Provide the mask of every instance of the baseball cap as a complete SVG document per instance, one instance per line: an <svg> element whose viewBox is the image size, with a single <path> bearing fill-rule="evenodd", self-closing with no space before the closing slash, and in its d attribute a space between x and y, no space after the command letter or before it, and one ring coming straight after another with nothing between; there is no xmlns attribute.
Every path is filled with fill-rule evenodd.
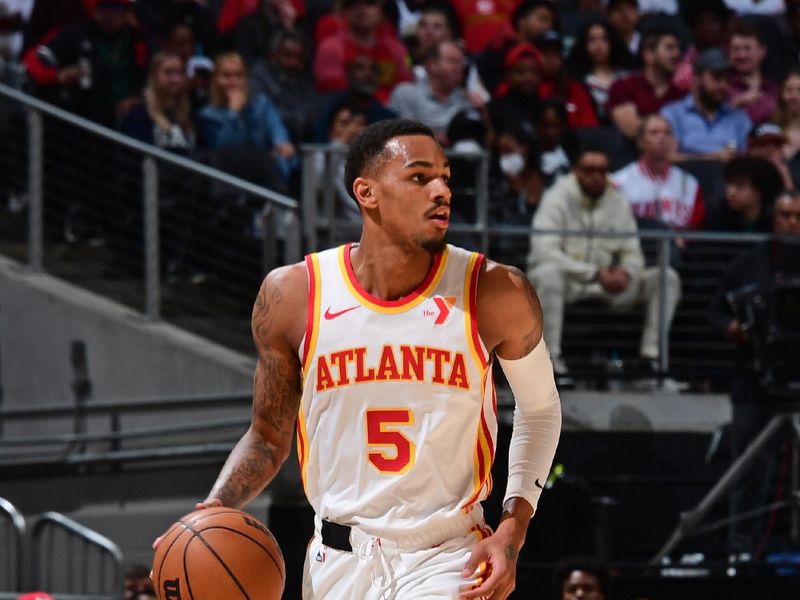
<svg viewBox="0 0 800 600"><path fill-rule="evenodd" d="M785 144L787 139L781 127L773 123L764 123L753 128L750 132L748 138L749 145L758 144L773 143Z"/></svg>
<svg viewBox="0 0 800 600"><path fill-rule="evenodd" d="M525 58L533 58L537 65L541 66L541 59L539 51L536 47L531 44L525 43L518 43L507 51L504 61L504 66L506 70L510 69L513 67Z"/></svg>
<svg viewBox="0 0 800 600"><path fill-rule="evenodd" d="M715 48L704 50L695 60L693 66L693 70L696 75L704 72L719 72L727 70L730 66L728 59L721 49Z"/></svg>

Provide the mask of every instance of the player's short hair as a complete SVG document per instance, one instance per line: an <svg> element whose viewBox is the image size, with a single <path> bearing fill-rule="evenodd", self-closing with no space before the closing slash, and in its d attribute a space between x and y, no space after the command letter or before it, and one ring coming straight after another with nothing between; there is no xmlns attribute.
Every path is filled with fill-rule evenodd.
<svg viewBox="0 0 800 600"><path fill-rule="evenodd" d="M355 138L349 147L346 158L345 167L345 184L349 194L355 200L353 185L356 179L364 175L366 171L391 158L386 148L388 142L396 137L418 135L426 136L436 141L436 137L433 131L427 126L417 121L406 119L388 119L370 125Z"/></svg>

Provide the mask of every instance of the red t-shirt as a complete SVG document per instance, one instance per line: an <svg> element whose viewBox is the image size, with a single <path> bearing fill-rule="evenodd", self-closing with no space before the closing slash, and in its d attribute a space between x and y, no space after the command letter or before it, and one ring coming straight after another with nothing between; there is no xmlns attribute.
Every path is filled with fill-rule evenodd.
<svg viewBox="0 0 800 600"><path fill-rule="evenodd" d="M563 99L568 117L568 123L571 129L596 127L600 124L595 112L593 103L588 93L581 83L570 79L567 83L567 97ZM543 81L539 84L538 93L541 98L546 99L557 95L554 81Z"/></svg>
<svg viewBox="0 0 800 600"><path fill-rule="evenodd" d="M405 47L396 37L378 36L373 46L369 47L359 45L345 32L339 32L323 40L318 47L314 62L314 73L317 89L321 92L325 92L344 89L347 87L347 65L355 56L366 55L370 56L378 66L379 78L379 86L375 96L381 101L385 103L395 85L401 82L413 81L413 75L410 69L410 60Z"/></svg>
<svg viewBox="0 0 800 600"><path fill-rule="evenodd" d="M522 0L450 0L459 18L461 25L468 54L473 54L483 50L489 41L497 37L499 33L507 27L513 13Z"/></svg>
<svg viewBox="0 0 800 600"><path fill-rule="evenodd" d="M671 83L664 94L658 97L650 83L645 78L643 73L637 73L615 81L610 88L606 107L609 114L616 107L632 101L636 107L638 115L642 117L659 112L663 106L684 97L687 93Z"/></svg>

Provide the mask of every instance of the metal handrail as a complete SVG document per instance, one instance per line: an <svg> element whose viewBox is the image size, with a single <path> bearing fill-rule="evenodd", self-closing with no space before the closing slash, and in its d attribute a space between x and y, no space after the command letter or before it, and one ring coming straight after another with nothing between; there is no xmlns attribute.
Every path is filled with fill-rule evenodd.
<svg viewBox="0 0 800 600"><path fill-rule="evenodd" d="M24 539L26 527L24 517L20 514L12 503L4 498L0 497L0 516L4 515L11 525L13 532L13 547L4 549L8 552L9 560L14 560L13 579L11 583L12 589L17 590L21 589L21 586L24 576L23 570L24 566L23 556L24 552Z"/></svg>
<svg viewBox="0 0 800 600"><path fill-rule="evenodd" d="M84 550L82 569L82 586L88 587L91 575L111 584L112 591L105 595L96 597L108 600L122 600L124 592L123 554L115 543L104 536L57 512L46 512L41 515L31 529L31 577L29 583L31 589L42 587L52 590L52 570L45 571L45 566L40 561L44 550L48 550L51 566L56 563L52 559L53 547L52 543L45 545L43 541L44 533L50 529L60 529L73 539L81 542ZM98 568L90 575L88 558L91 547L100 552L100 566L105 567L110 561L110 569ZM68 569L73 568L78 555L70 551L69 556L61 557L60 564L66 564ZM87 590L63 590L69 594L79 593L91 593ZM67 578L68 587L74 588L71 571ZM105 573L110 573L110 578L106 580Z"/></svg>
<svg viewBox="0 0 800 600"><path fill-rule="evenodd" d="M166 151L153 145L147 144L47 103L4 84L0 84L0 96L4 96L35 110L76 126L108 140L165 162L204 176L215 179L239 190L258 197L288 209L299 210L299 205L296 200L232 175L220 170Z"/></svg>

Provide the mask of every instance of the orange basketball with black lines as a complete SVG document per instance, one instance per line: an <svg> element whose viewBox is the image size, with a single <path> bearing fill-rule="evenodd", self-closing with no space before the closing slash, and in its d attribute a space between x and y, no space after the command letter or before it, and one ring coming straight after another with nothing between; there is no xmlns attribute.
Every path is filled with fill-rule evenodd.
<svg viewBox="0 0 800 600"><path fill-rule="evenodd" d="M220 507L199 510L184 516L169 528L155 552L152 576L158 600L280 600L285 582L285 566L281 551L273 535L266 526L250 514L231 508Z"/></svg>

